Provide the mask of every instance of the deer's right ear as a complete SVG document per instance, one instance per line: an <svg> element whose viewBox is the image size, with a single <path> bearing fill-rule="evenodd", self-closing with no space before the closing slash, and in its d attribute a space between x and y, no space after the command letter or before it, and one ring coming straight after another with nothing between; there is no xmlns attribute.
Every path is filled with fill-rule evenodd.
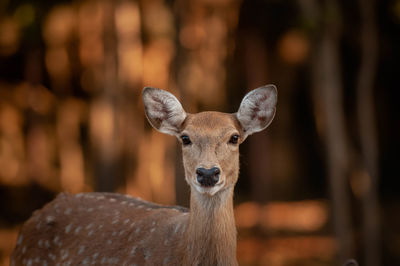
<svg viewBox="0 0 400 266"><path fill-rule="evenodd" d="M142 94L145 110L146 116L148 120L153 127L161 132L172 135L177 135L180 131L181 126L185 119L187 115L182 106L175 96L168 92L157 88L145 87Z"/></svg>

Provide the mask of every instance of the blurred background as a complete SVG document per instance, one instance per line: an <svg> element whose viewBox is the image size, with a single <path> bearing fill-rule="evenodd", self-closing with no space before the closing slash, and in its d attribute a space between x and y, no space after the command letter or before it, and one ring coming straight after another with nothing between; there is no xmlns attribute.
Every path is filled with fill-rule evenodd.
<svg viewBox="0 0 400 266"><path fill-rule="evenodd" d="M7 265L20 226L30 215L60 192L109 191L125 193L163 204L177 204L188 206L189 189L184 180L179 146L174 138L154 131L145 120L140 92L145 85L167 89L179 98L188 112L208 110L235 112L243 96L251 89L270 83L276 84L279 92L277 115L268 129L249 138L241 147L241 171L235 198L235 213L238 230L238 259L240 265L341 265L348 258L355 258L365 266L400 265L400 181L398 176L400 141L399 105L400 49L400 0L190 0L75 0L0 0L0 264Z"/></svg>

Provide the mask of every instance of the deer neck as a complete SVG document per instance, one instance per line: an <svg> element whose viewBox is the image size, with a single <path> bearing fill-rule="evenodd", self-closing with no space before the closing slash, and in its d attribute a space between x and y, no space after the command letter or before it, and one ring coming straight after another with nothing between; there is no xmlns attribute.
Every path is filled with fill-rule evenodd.
<svg viewBox="0 0 400 266"><path fill-rule="evenodd" d="M236 229L234 220L233 205L233 186L212 196L201 194L192 189L191 193L190 212L190 216L188 228L183 242L185 251L184 254L184 265L237 265L236 256Z"/></svg>

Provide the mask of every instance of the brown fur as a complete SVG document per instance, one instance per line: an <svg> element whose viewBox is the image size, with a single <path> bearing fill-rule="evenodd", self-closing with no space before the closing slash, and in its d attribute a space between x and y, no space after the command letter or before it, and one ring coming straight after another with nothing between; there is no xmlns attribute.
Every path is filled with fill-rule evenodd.
<svg viewBox="0 0 400 266"><path fill-rule="evenodd" d="M178 265L179 258L174 256L175 251L182 238L189 219L188 210L181 207L168 207L113 193L84 193L74 195L60 194L56 199L34 214L24 225L20 233L18 243L12 255L11 265L64 265L92 264L116 265L164 265Z"/></svg>
<svg viewBox="0 0 400 266"><path fill-rule="evenodd" d="M215 112L205 112L188 116L181 130L181 134L188 134L194 144L182 149L186 180L190 184L194 184L196 177L195 170L200 166L207 168L218 166L221 170L221 181L225 183L223 188L213 196L200 193L191 185L191 203L190 207L191 213L196 214L190 216L188 232L185 237L184 246L188 250L184 254L183 265L237 265L236 258L236 230L233 213L233 190L238 177L239 165L239 152L238 145L227 144L232 134L241 134L240 124L233 115Z"/></svg>

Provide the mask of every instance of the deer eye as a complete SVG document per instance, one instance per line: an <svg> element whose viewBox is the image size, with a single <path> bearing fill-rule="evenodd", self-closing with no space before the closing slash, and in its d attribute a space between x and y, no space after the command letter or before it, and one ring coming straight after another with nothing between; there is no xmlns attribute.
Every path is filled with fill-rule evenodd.
<svg viewBox="0 0 400 266"><path fill-rule="evenodd" d="M229 142L231 144L237 144L239 139L239 135L237 134L235 134L231 136Z"/></svg>
<svg viewBox="0 0 400 266"><path fill-rule="evenodd" d="M181 138L182 142L184 146L190 145L192 143L189 137L190 136L184 135L182 135Z"/></svg>

